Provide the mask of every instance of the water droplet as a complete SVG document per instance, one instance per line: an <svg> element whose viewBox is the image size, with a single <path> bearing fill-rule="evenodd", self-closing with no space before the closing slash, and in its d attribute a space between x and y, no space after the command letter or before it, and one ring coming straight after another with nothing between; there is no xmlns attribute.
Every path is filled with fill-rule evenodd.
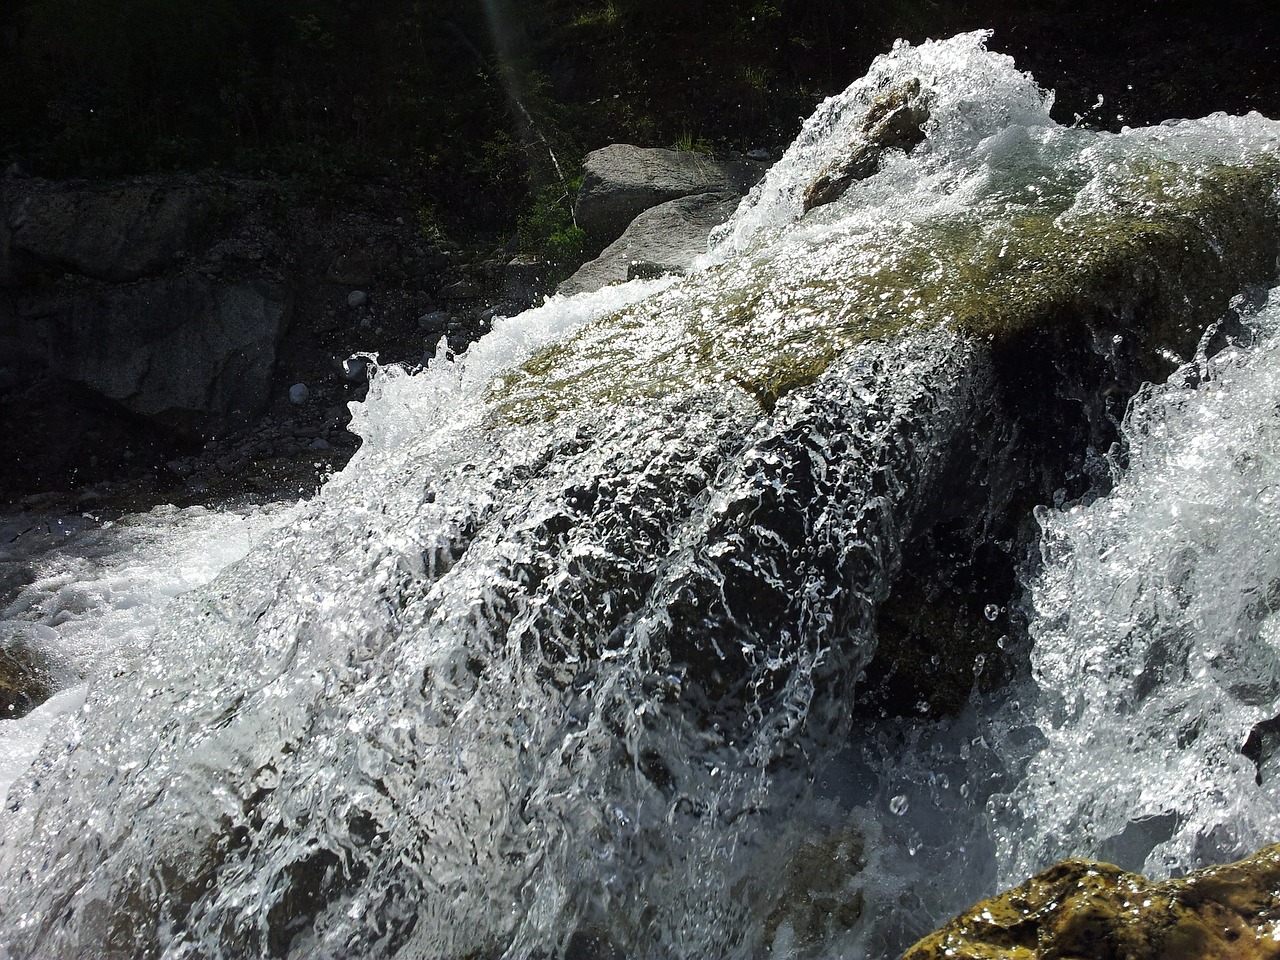
<svg viewBox="0 0 1280 960"><path fill-rule="evenodd" d="M995 604L987 604L984 610L984 614L989 621L993 621L997 619L1001 611L999 606Z"/></svg>
<svg viewBox="0 0 1280 960"><path fill-rule="evenodd" d="M901 816L905 814L909 806L909 802L906 796L900 794L891 798L889 802L889 811L896 816Z"/></svg>

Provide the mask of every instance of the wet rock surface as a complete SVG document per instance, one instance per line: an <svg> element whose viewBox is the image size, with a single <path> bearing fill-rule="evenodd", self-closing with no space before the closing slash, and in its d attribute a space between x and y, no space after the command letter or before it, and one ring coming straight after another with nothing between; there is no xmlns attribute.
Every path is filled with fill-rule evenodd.
<svg viewBox="0 0 1280 960"><path fill-rule="evenodd" d="M1156 882L1105 863L1076 859L1061 862L1009 891L980 902L905 952L904 960L1034 960L1053 958L1113 958L1119 960L1197 960L1272 958L1280 955L1275 926L1280 919L1280 845L1273 845L1240 862L1200 870L1179 879Z"/></svg>
<svg viewBox="0 0 1280 960"><path fill-rule="evenodd" d="M885 151L892 149L909 150L924 139L923 125L930 119L927 106L920 101L920 84L917 78L886 92L873 104L847 153L824 169L805 191L802 205L805 211L832 202L840 197L853 183L871 176L879 169L880 159Z"/></svg>
<svg viewBox="0 0 1280 960"><path fill-rule="evenodd" d="M15 719L25 715L52 695L59 686L53 674L48 655L32 646L22 637L9 637L0 646L0 719ZM0 602L4 593L0 592Z"/></svg>

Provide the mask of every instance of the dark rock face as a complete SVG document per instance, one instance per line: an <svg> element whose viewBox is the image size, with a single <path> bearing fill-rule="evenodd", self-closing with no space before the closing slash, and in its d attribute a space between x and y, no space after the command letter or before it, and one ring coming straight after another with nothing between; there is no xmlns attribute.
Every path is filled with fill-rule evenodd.
<svg viewBox="0 0 1280 960"><path fill-rule="evenodd" d="M356 181L320 188L294 182L246 180L209 174L178 174L112 182L57 182L21 177L0 177L0 434L9 437L8 455L0 465L0 501L57 494L80 509L101 509L119 490L133 510L158 502L203 502L235 494L235 483L249 483L255 496L273 486L281 469L295 492L299 471L317 476L342 463L359 441L344 430L347 403L364 389L342 377L341 362L355 353L378 354L382 362L420 364L445 332L456 351L485 331L493 315L535 302L546 289L546 264L497 261L490 249L463 250L446 242L403 185ZM290 387L305 384L308 401L290 403ZM439 323L419 325L422 316L438 317Z"/></svg>
<svg viewBox="0 0 1280 960"><path fill-rule="evenodd" d="M574 209L575 221L594 243L604 245L619 237L635 217L658 204L683 197L714 192L742 194L763 176L767 165L749 160L719 161L699 153L616 144L588 153L584 165L584 178Z"/></svg>
<svg viewBox="0 0 1280 960"><path fill-rule="evenodd" d="M737 207L739 194L727 192L709 192L671 200L644 211L633 220L621 237L608 246L596 259L587 263L557 288L559 294L572 294L590 291L634 278L632 267L642 266L641 275L647 277L683 272L706 248L708 235L714 227L726 221Z"/></svg>
<svg viewBox="0 0 1280 960"><path fill-rule="evenodd" d="M197 278L161 279L106 291L96 296L64 304L33 322L49 362L64 378L78 382L134 413L160 422L183 434L202 435L214 429L243 425L266 406L279 342L288 319L292 295L281 285L257 281L219 283Z"/></svg>
<svg viewBox="0 0 1280 960"><path fill-rule="evenodd" d="M21 269L15 269L24 258L28 266L57 267L99 280L125 282L159 272L170 265L206 223L210 210L209 197L201 190L140 184L107 189L61 188L29 192L6 203L3 213L9 227L0 234L0 284L14 284L22 279Z"/></svg>

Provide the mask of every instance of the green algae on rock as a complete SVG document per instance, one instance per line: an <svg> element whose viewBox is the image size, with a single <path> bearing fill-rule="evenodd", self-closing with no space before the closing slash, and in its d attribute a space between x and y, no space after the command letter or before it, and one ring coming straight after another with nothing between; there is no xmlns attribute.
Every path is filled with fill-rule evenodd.
<svg viewBox="0 0 1280 960"><path fill-rule="evenodd" d="M1051 958L1110 958L1124 960L1245 960L1280 957L1280 843L1236 863L1204 869L1180 878L1157 883L1109 864L1072 858L1042 872L1013 889L977 904L934 933L905 952L903 960L1047 960Z"/></svg>
<svg viewBox="0 0 1280 960"><path fill-rule="evenodd" d="M568 342L539 353L493 390L498 418L519 421L546 419L570 410L708 388L745 390L767 414L782 396L817 379L836 357L865 341L892 339L905 330L944 324L992 345L1051 326L1137 337L1154 375L1164 352L1186 355L1243 284L1267 281L1274 273L1280 240L1275 209L1280 162L1261 154L1240 164L1111 159L1096 176L1083 169L1050 170L1043 160L996 184L979 203L921 218L914 214L870 223L802 224L789 241L755 255L716 265L640 304L593 322Z"/></svg>

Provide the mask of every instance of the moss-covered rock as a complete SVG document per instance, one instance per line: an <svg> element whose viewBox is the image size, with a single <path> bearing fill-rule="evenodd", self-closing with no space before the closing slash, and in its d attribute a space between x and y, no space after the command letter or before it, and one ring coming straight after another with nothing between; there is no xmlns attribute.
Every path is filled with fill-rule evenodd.
<svg viewBox="0 0 1280 960"><path fill-rule="evenodd" d="M1271 279L1280 245L1275 199L1280 163L1268 160L1240 166L1131 163L1111 174L1105 203L1079 212L1073 208L1081 183L1063 183L995 224L981 210L920 225L907 220L832 236L820 257L783 256L728 262L706 271L678 288L598 321L572 339L535 355L497 390L500 416L517 420L549 419L561 412L721 385L745 390L769 413L782 395L814 382L835 359L863 341L891 339L905 331L945 324L996 347L1037 331L1060 327L1083 342L1096 332L1137 338L1151 374L1160 370L1165 351L1186 355L1243 284Z"/></svg>
<svg viewBox="0 0 1280 960"><path fill-rule="evenodd" d="M1060 863L1011 890L977 904L907 951L903 960L1047 960L1051 958L1108 958L1112 960L1237 960L1280 957L1280 845L1273 845L1240 862L1201 870L1180 879L1154 882L1105 863L1074 859Z"/></svg>
<svg viewBox="0 0 1280 960"><path fill-rule="evenodd" d="M1080 496L1108 480L1080 464L1088 449L1097 460L1119 438L1114 430L1126 399L1144 381L1164 378L1175 358L1191 356L1205 328L1222 317L1243 285L1271 280L1280 248L1275 196L1280 164L1266 158L1236 166L1130 159L1114 163L1100 182L1081 170L1037 171L1005 185L999 214L989 207L915 223L906 221L822 234L813 251L765 252L711 268L652 299L593 323L571 339L535 356L496 387L497 418L527 422L591 416L616 404L637 407L707 392L736 393L768 419L787 395L804 396L830 370L869 347L904 342L910 334L939 329L974 347L973 362L990 365L960 428L932 454L946 466L947 483L910 489L910 536L892 593L876 606L879 649L859 688L856 711L939 715L957 710L975 687L987 691L1005 681L1025 651L1012 602L1028 531L1019 525L1034 504Z"/></svg>

